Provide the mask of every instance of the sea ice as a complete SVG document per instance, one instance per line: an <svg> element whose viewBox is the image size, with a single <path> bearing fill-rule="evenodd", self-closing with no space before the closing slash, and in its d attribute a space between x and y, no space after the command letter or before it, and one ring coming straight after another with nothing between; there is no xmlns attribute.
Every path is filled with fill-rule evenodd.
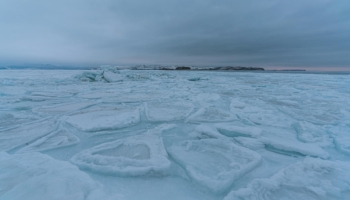
<svg viewBox="0 0 350 200"><path fill-rule="evenodd" d="M350 161L350 81L349 74L311 73L231 72L191 71L117 70L113 67L103 67L99 70L0 70L0 199L119 199L124 195L126 199L199 199L222 200L226 195L226 199L279 199L284 200L303 199L334 199L345 200L350 199ZM167 130L174 126L161 123L175 123L177 128Z"/></svg>

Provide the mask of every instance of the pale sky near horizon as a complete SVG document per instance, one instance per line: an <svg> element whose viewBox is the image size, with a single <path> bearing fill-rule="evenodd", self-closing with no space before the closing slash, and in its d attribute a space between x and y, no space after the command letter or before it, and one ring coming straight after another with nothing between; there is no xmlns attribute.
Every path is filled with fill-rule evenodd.
<svg viewBox="0 0 350 200"><path fill-rule="evenodd" d="M116 65L151 64L166 64L218 66L224 65L261 67L278 69L285 68L324 69L329 70L350 69L350 0L293 0L288 1L274 0L142 0L68 0L54 1L32 0L0 0L0 66L19 64L49 63L56 65L96 66L106 64Z"/></svg>

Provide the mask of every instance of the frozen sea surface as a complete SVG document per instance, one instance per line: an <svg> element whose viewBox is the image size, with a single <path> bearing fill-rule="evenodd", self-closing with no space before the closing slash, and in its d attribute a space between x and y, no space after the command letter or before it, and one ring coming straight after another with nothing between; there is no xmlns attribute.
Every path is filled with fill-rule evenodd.
<svg viewBox="0 0 350 200"><path fill-rule="evenodd" d="M350 199L350 76L345 74L277 73L190 71L120 71L107 69L94 71L26 70L0 70L0 200L79 199L97 200L104 199L179 199L183 200L196 199L254 200L267 199Z"/></svg>

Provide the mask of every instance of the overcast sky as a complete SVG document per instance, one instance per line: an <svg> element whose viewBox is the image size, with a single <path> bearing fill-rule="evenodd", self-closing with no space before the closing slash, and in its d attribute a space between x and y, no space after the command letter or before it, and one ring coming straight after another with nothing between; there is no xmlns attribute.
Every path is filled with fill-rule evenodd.
<svg viewBox="0 0 350 200"><path fill-rule="evenodd" d="M0 0L0 65L31 63L48 63L58 65L98 66L104 64L179 64L216 66L229 65L237 65L272 68L282 67L287 68L324 68L333 69L350 68L350 0L93 0Z"/></svg>

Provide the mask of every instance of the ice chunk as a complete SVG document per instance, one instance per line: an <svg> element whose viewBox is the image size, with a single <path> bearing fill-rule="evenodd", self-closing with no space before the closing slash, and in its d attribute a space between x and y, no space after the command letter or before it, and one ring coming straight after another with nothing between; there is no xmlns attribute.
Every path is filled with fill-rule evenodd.
<svg viewBox="0 0 350 200"><path fill-rule="evenodd" d="M298 140L299 140L303 142L310 143L315 143L321 146L328 146L332 145L332 140L322 128L322 126L317 126L308 122L307 122L304 121L293 124L293 126L297 132Z"/></svg>
<svg viewBox="0 0 350 200"><path fill-rule="evenodd" d="M213 107L207 107L205 108L201 108L195 113L190 116L187 120L189 122L199 123L200 122L221 122L237 120L237 117L229 112Z"/></svg>
<svg viewBox="0 0 350 200"><path fill-rule="evenodd" d="M243 200L258 200L282 199L325 200L348 199L350 198L350 172L349 174L350 167L349 163L340 162L338 161L334 162L322 160L314 158L305 158L304 160L291 165L281 170L270 178L264 179L256 179L245 188L233 191L226 196L224 200L234 200L238 199Z"/></svg>
<svg viewBox="0 0 350 200"><path fill-rule="evenodd" d="M107 130L118 129L133 125L139 122L140 118L139 109L127 108L112 108L109 110L97 110L81 112L67 117L65 121L83 131L100 131Z"/></svg>
<svg viewBox="0 0 350 200"><path fill-rule="evenodd" d="M108 82L119 82L123 81L123 76L120 74L113 71L107 70L103 72L103 78Z"/></svg>
<svg viewBox="0 0 350 200"><path fill-rule="evenodd" d="M145 109L146 115L149 121L168 121L181 120L188 116L193 110L193 104L185 102L173 102L165 103L157 102L153 102L151 103L146 103L145 105Z"/></svg>
<svg viewBox="0 0 350 200"><path fill-rule="evenodd" d="M103 74L102 76L103 71L85 71L80 74L75 76L75 80L76 79L86 82L91 82L102 81L103 79Z"/></svg>
<svg viewBox="0 0 350 200"><path fill-rule="evenodd" d="M282 138L278 138L276 137L274 138L261 138L260 140L265 144L265 148L268 150L283 154L294 156L308 156L317 157L325 159L329 158L329 154L320 147L317 145L309 143L304 143L294 140L287 140Z"/></svg>
<svg viewBox="0 0 350 200"><path fill-rule="evenodd" d="M74 135L68 132L68 131L64 129L62 130L56 131L48 135L43 137L19 150L18 153L22 152L33 151L42 151L70 146L76 144L81 140Z"/></svg>
<svg viewBox="0 0 350 200"><path fill-rule="evenodd" d="M51 119L47 119L45 120L41 120L33 123L22 125L18 127L7 129L0 131L0 151L5 151L13 149L22 145L28 144L54 131L57 127L55 120Z"/></svg>
<svg viewBox="0 0 350 200"><path fill-rule="evenodd" d="M112 197L107 195L104 191L101 185L94 181L86 174L81 171L75 166L67 162L55 160L46 155L38 153L30 153L10 155L0 151L0 200L6 200L10 199L15 200L27 200L50 199L81 200L112 199ZM114 196L113 199L121 199L123 196Z"/></svg>
<svg viewBox="0 0 350 200"><path fill-rule="evenodd" d="M216 127L205 124L200 124L202 125L197 126L193 132L189 134L191 135L189 136L199 139L205 139L209 138L220 139L226 140L227 138L227 137L221 134L218 131Z"/></svg>
<svg viewBox="0 0 350 200"><path fill-rule="evenodd" d="M214 139L201 139L203 140L184 141L174 145L169 148L168 151L172 158L185 169L188 175L196 186L197 185L214 193L221 193L227 191L235 181L256 167L261 159L260 155L246 148L240 147L229 141Z"/></svg>
<svg viewBox="0 0 350 200"><path fill-rule="evenodd" d="M329 132L333 138L336 149L345 154L349 156L350 156L350 127L345 125L340 125L338 126L334 126L330 127Z"/></svg>
<svg viewBox="0 0 350 200"><path fill-rule="evenodd" d="M165 150L161 136L161 132L174 127L174 125L165 124L150 130L144 134L130 137L99 145L90 149L84 151L74 156L71 160L72 162L81 168L89 169L100 173L109 174L120 176L149 176L156 175L154 176L165 175L170 165L167 153Z"/></svg>

